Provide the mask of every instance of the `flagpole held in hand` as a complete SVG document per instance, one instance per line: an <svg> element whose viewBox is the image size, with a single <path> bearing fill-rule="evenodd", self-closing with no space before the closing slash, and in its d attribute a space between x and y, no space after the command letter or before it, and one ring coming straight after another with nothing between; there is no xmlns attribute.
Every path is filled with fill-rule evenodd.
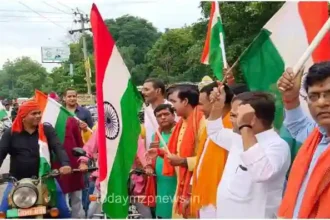
<svg viewBox="0 0 330 220"><path fill-rule="evenodd" d="M293 68L294 75L295 74L297 74L301 69L313 52L322 40L330 28L330 17L320 30L311 43Z"/></svg>
<svg viewBox="0 0 330 220"><path fill-rule="evenodd" d="M150 121L153 128L156 132L156 134L159 138L159 139L164 147L163 147L165 151L169 154L171 154L167 145L165 141L159 131L160 130L156 128L158 127L154 124L154 121L153 121L149 111L145 111L146 114L149 120ZM143 105L145 106L143 106L146 110L146 106L144 103Z"/></svg>

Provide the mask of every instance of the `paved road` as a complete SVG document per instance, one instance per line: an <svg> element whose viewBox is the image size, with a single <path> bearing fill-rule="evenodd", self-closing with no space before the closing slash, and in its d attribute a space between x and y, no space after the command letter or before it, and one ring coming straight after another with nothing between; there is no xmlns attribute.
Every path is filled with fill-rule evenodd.
<svg viewBox="0 0 330 220"><path fill-rule="evenodd" d="M1 168L0 170L0 174L7 173L9 170L9 157L7 157L3 163ZM2 197L5 187L5 185L0 185L0 199L1 201Z"/></svg>

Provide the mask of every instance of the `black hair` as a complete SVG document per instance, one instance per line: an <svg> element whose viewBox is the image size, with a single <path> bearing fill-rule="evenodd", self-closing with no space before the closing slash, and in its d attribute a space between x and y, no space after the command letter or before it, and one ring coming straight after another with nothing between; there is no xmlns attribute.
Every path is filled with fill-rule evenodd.
<svg viewBox="0 0 330 220"><path fill-rule="evenodd" d="M255 114L258 119L260 119L265 127L271 127L275 117L275 100L273 96L273 95L263 92L259 92L255 91L257 92L246 92L239 94L235 97L234 96L233 101L238 100L242 101L242 104L250 104L255 111Z"/></svg>
<svg viewBox="0 0 330 220"><path fill-rule="evenodd" d="M161 90L161 94L164 95L165 95L165 85L163 81L159 79L154 78L150 78L146 80L145 79L145 83L152 83L154 89L159 89Z"/></svg>
<svg viewBox="0 0 330 220"><path fill-rule="evenodd" d="M217 82L213 82L209 84L204 86L200 91L200 93L206 93L208 97L210 95L214 88L218 87L218 86ZM224 89L226 94L225 103L226 104L230 104L234 96L234 94L232 90L227 86L229 85L224 84Z"/></svg>
<svg viewBox="0 0 330 220"><path fill-rule="evenodd" d="M170 95L174 92L177 85L173 85L169 86L166 90L166 93L167 97L165 98L169 99L169 95Z"/></svg>
<svg viewBox="0 0 330 220"><path fill-rule="evenodd" d="M64 91L63 96L64 97L66 97L68 91L75 91L76 93L77 94L78 94L77 90L73 88L68 88Z"/></svg>
<svg viewBox="0 0 330 220"><path fill-rule="evenodd" d="M187 99L189 104L193 107L196 107L199 103L199 93L198 88L196 85L186 84L180 84L182 85L177 85L173 88L172 93L178 91L178 97L181 101L185 99Z"/></svg>
<svg viewBox="0 0 330 220"><path fill-rule="evenodd" d="M248 89L247 85L239 83L240 84L234 84L229 86L229 87L234 94L235 95L237 95L244 92L249 92L249 87Z"/></svg>
<svg viewBox="0 0 330 220"><path fill-rule="evenodd" d="M154 113L155 117L157 113L163 110L169 110L171 114L175 115L174 114L174 112L175 112L173 107L169 104L161 104L157 106L154 111Z"/></svg>
<svg viewBox="0 0 330 220"><path fill-rule="evenodd" d="M324 62L316 63L310 67L306 77L304 85L304 88L308 93L308 89L311 85L312 86L317 83L319 83L325 80L330 77L330 61L328 61Z"/></svg>

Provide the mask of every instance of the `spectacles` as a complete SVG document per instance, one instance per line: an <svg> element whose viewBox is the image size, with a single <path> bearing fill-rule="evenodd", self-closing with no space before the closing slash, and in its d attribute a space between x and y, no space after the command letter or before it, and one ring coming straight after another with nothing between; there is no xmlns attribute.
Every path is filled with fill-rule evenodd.
<svg viewBox="0 0 330 220"><path fill-rule="evenodd" d="M307 101L311 103L317 102L321 97L322 96L324 100L330 102L330 91L326 91L328 92L316 93L309 93L307 96Z"/></svg>

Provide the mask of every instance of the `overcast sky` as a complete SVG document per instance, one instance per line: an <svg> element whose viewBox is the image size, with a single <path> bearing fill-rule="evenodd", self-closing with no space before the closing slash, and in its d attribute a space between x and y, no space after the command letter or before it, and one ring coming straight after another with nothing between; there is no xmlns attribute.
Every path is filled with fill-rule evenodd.
<svg viewBox="0 0 330 220"><path fill-rule="evenodd" d="M190 0L93 0L0 0L0 69L5 61L8 59L12 60L21 56L28 56L41 63L41 47L53 47L62 46L70 42L70 37L68 37L68 30L80 27L73 22L74 16L72 13L72 8L78 8L82 11L89 14L92 3L95 2L104 18L115 18L127 14L141 17L146 19L153 23L161 32L166 28L179 28L186 24L190 24L198 20L202 16L198 7L200 1ZM50 64L42 64L49 70L55 65Z"/></svg>

